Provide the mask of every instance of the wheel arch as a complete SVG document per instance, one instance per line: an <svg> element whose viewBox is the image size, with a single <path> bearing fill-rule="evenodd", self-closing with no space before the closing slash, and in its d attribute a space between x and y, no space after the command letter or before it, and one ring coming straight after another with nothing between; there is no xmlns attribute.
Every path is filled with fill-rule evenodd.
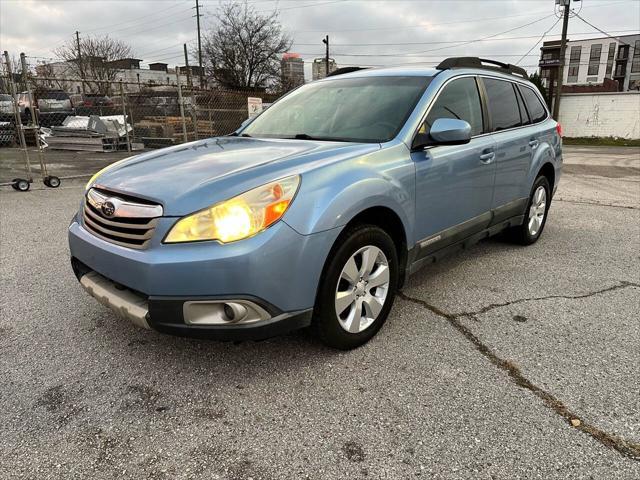
<svg viewBox="0 0 640 480"><path fill-rule="evenodd" d="M396 247L396 251L398 256L399 272L399 276L401 283L404 278L408 257L408 242L407 233L403 222L400 216L392 209L386 206L380 205L376 205L364 209L352 217L344 226L340 234L335 241L331 251L333 251L341 242L346 234L354 227L360 225L371 225L379 227L391 237Z"/></svg>
<svg viewBox="0 0 640 480"><path fill-rule="evenodd" d="M546 177L549 183L550 187L550 195L553 195L554 188L555 182L555 168L551 162L545 162L540 168L537 173L536 178L541 175Z"/></svg>

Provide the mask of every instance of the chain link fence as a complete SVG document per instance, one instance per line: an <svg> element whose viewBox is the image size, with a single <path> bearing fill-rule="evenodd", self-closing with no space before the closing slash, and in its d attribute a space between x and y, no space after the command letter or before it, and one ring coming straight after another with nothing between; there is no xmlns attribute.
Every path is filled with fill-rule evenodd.
<svg viewBox="0 0 640 480"><path fill-rule="evenodd" d="M15 130L14 102L19 112L20 123L25 126L37 126L45 139L50 135L62 134L66 127L73 126L79 131L84 123L80 120L96 116L118 121L123 125L125 116L131 143L141 144L146 148L155 148L232 133L249 117L249 98L259 98L264 108L277 99L277 95L261 91L203 90L173 85L157 85L153 87L144 87L132 92L130 87L138 85L121 82L101 82L106 93L70 93L62 89L44 85L54 83L49 79L29 77L26 90L20 89L22 83L14 83L17 93L14 97L7 85L11 80L7 75L0 77L0 121L11 124L9 130ZM17 144L19 140L15 134L3 138L3 144ZM35 145L33 138L28 138L28 144ZM120 148L126 148L126 144L122 144Z"/></svg>
<svg viewBox="0 0 640 480"><path fill-rule="evenodd" d="M220 89L200 89L184 83L177 74L174 81L168 72L166 84L66 78L38 75L29 70L24 58L13 62L5 52L0 73L0 184L11 184L18 175L32 181L32 162L34 172L39 169L44 179L49 176L46 163L59 162L61 152L69 152L64 158L80 158L84 152L88 154L117 152L126 153L165 147L196 140L232 133L253 113L271 104L279 96L263 91L239 91ZM24 161L16 161L15 148L19 149Z"/></svg>
<svg viewBox="0 0 640 480"><path fill-rule="evenodd" d="M30 160L34 161L37 153L43 176L48 175L47 163L54 154L58 162L61 152L122 152L126 153L165 147L186 142L233 133L250 115L250 109L258 105L264 108L277 99L277 95L259 91L238 91L218 89L199 89L184 85L179 82L165 84L143 85L136 82L108 81L81 81L77 79L36 76L28 72L15 73L7 57L3 59L3 71L0 77L0 158L4 159L2 148L20 148L25 158L27 176L31 175ZM0 165L0 183L10 183L13 179L4 177L15 175Z"/></svg>

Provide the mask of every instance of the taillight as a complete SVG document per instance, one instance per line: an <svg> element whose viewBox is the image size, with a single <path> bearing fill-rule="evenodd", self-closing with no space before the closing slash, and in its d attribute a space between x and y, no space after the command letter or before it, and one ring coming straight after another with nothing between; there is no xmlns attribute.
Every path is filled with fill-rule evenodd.
<svg viewBox="0 0 640 480"><path fill-rule="evenodd" d="M557 123L556 129L559 136L562 137L563 135L562 127L560 123Z"/></svg>
<svg viewBox="0 0 640 480"><path fill-rule="evenodd" d="M93 106L93 103L90 101L85 100L83 104L85 106Z"/></svg>

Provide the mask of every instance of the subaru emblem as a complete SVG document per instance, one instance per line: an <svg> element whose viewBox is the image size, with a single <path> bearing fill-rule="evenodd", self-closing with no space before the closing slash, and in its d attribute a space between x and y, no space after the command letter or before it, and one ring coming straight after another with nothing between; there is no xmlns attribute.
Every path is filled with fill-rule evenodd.
<svg viewBox="0 0 640 480"><path fill-rule="evenodd" d="M108 217L110 217L114 215L116 209L114 204L110 201L105 201L101 206L101 210L104 215Z"/></svg>

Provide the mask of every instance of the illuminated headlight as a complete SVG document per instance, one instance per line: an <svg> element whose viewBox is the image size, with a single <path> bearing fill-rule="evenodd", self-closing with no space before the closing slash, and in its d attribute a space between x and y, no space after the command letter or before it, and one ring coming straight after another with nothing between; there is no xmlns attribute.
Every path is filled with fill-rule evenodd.
<svg viewBox="0 0 640 480"><path fill-rule="evenodd" d="M280 219L287 210L297 191L300 183L300 177L296 175L275 181L246 192L240 195L180 219L171 229L165 239L164 243L176 243L209 240L217 240L224 243L240 240L251 236L265 229Z"/></svg>

